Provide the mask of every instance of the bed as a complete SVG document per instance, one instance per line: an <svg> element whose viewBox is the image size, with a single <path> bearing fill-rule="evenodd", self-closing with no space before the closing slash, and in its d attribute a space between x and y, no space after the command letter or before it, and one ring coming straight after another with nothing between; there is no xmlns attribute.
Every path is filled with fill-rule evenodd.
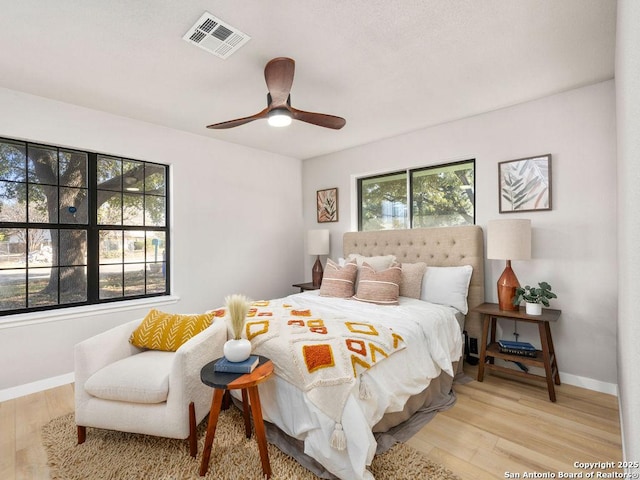
<svg viewBox="0 0 640 480"><path fill-rule="evenodd" d="M462 307L455 308L446 302L432 303L417 298L399 297L398 305L383 305L350 299L321 296L318 290L256 303L246 324L246 335L253 343L253 352L271 357L276 367L276 377L260 386L261 403L269 440L322 478L374 479L367 468L376 453L380 453L397 441L392 432L400 432L418 416L450 407L456 400L451 389L455 373L461 371L463 343L462 331L467 330L471 336L479 337L480 319ZM343 238L344 258L357 254L369 258L393 255L409 271L409 263L426 262L428 272L471 271L465 300L470 307L484 302L483 235L480 226L454 227L371 232L346 232ZM346 354L315 355L321 349L310 340L323 336L342 342L338 336L325 335L346 327L348 350ZM362 346L370 355L364 363L354 352ZM331 340L322 341L325 350Z"/></svg>

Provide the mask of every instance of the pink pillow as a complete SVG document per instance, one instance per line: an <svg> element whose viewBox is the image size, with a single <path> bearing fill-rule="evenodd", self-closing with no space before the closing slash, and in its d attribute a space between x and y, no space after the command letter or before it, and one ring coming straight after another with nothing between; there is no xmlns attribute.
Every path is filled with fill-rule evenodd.
<svg viewBox="0 0 640 480"><path fill-rule="evenodd" d="M328 259L324 272L319 295L329 297L349 298L353 296L354 292L354 285L356 276L358 269L356 262L352 261L341 267L330 259Z"/></svg>
<svg viewBox="0 0 640 480"><path fill-rule="evenodd" d="M375 269L365 262L360 269L360 276L356 296L355 294L354 299L367 302L379 304L398 304L399 290L402 277L402 269L400 264L395 262L387 269L375 272Z"/></svg>
<svg viewBox="0 0 640 480"><path fill-rule="evenodd" d="M426 270L427 270L427 264L423 262L416 263L402 263L402 276L400 286L400 296L418 299L420 298L423 278Z"/></svg>

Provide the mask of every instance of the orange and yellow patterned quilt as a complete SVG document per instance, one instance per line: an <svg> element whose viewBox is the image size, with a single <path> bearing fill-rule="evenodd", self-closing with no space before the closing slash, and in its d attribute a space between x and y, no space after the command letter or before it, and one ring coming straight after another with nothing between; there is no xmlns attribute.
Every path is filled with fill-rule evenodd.
<svg viewBox="0 0 640 480"><path fill-rule="evenodd" d="M374 318L370 322L354 321L336 316L329 317L320 315L309 309L299 310L284 302L277 300L254 302L249 312L244 333L252 344L252 353L266 356L274 362L275 373L305 392L307 396L320 410L339 423L346 400L353 389L358 387L360 398L367 398L366 371L394 353L405 348L405 343L402 337L387 327L376 323ZM225 309L220 309L215 312L219 316L226 315Z"/></svg>

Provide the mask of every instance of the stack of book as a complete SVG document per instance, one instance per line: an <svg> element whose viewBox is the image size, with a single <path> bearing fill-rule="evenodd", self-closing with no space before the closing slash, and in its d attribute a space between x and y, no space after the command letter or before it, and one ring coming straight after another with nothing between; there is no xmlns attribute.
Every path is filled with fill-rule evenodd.
<svg viewBox="0 0 640 480"><path fill-rule="evenodd" d="M537 351L535 347L531 344L527 342L520 342L503 340L499 340L498 343L500 352L503 353L529 357L536 357Z"/></svg>
<svg viewBox="0 0 640 480"><path fill-rule="evenodd" d="M214 370L218 372L231 373L251 373L258 364L260 358L256 355L252 355L247 359L240 362L232 362L228 360L224 357L220 358L214 365Z"/></svg>

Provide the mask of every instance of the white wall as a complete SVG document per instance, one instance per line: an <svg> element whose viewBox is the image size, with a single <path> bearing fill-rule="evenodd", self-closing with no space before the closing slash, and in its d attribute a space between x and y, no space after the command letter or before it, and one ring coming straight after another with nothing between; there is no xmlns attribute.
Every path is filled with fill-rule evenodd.
<svg viewBox="0 0 640 480"><path fill-rule="evenodd" d="M317 228L315 208L316 190L333 187L339 188L339 223L321 224L331 229L331 256L336 257L342 254L342 233L356 228L354 176L473 158L476 158L476 224L485 227L488 220L498 218L531 218L533 230L533 257L532 261L512 262L521 284L549 281L559 298L552 306L563 310L562 318L552 328L559 366L565 380L614 393L617 380L616 359L617 280L616 265L616 162L614 81L602 83L500 110L421 130L330 155L303 161L303 186L305 229ZM499 215L498 210L498 162L547 153L552 153L553 211ZM486 301L497 301L495 283L504 267L504 261L486 261ZM519 324L520 339L539 345L537 332ZM513 322L502 323L505 335L513 332ZM311 261L305 261L305 276L310 279Z"/></svg>
<svg viewBox="0 0 640 480"><path fill-rule="evenodd" d="M618 0L616 63L616 93L617 107L619 207L618 214L619 311L618 330L618 361L621 411L623 422L623 439L625 459L636 463L640 457L640 347L640 311L638 307L638 292L637 287L640 282L640 251L637 246L640 235L640 214L638 207L640 200L640 54L638 47L640 43L640 3L635 0ZM640 473L640 468L634 468L634 473Z"/></svg>
<svg viewBox="0 0 640 480"><path fill-rule="evenodd" d="M181 298L175 305L163 305L164 310L178 312L199 312L219 306L228 293L243 293L253 298L273 298L293 293L291 284L302 279L303 231L301 189L301 164L298 160L79 107L0 88L0 136L84 149L171 165L172 237L172 270L173 294ZM47 315L28 315L37 323L0 328L0 390L66 374L73 370L73 345L83 339L127 320L144 316L150 306L122 312L96 310L69 318L64 317L42 323L36 322ZM79 309L67 309L71 314Z"/></svg>

